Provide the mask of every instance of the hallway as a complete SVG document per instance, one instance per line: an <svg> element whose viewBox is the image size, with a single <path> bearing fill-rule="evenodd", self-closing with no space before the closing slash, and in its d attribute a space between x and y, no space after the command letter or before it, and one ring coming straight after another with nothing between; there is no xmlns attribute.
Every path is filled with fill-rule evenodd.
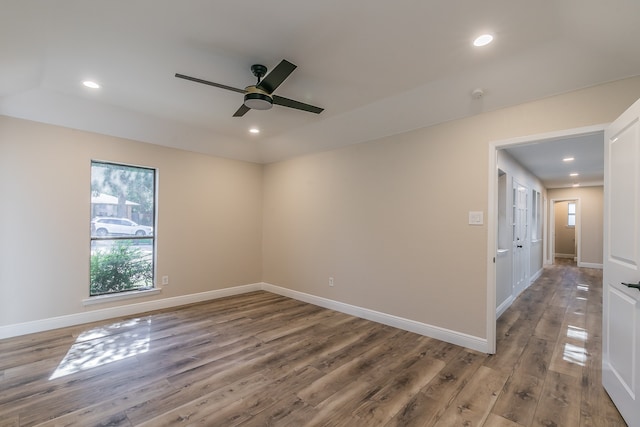
<svg viewBox="0 0 640 427"><path fill-rule="evenodd" d="M503 369L512 372L492 411L496 415L512 420L523 426L622 426L626 425L601 385L602 279L602 270L578 268L573 260L558 258L553 266L546 266L541 277L520 295L510 308L502 315L497 324L497 354L489 358L484 365L496 369Z"/></svg>

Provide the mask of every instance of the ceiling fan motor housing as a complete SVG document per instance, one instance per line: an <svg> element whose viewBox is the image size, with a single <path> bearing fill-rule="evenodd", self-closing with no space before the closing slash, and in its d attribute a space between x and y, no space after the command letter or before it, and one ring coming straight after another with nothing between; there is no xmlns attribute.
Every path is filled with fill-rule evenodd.
<svg viewBox="0 0 640 427"><path fill-rule="evenodd" d="M269 94L255 86L249 86L245 88L246 92L244 99L244 105L250 109L263 110L267 110L272 108L273 104L273 99Z"/></svg>

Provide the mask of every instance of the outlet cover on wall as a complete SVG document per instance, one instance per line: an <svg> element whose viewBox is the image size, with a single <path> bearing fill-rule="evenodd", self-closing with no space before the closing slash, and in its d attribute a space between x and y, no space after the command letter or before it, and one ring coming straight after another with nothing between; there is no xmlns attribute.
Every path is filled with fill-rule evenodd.
<svg viewBox="0 0 640 427"><path fill-rule="evenodd" d="M469 211L469 225L483 225L483 212L481 211Z"/></svg>
<svg viewBox="0 0 640 427"><path fill-rule="evenodd" d="M162 285L168 285L169 283L169 276L162 276Z"/></svg>

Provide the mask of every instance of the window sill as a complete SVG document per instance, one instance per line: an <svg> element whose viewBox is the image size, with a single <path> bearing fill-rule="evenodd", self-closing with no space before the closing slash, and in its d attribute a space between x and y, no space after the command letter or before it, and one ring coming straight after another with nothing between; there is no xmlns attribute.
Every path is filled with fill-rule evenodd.
<svg viewBox="0 0 640 427"><path fill-rule="evenodd" d="M84 306L94 305L122 300L130 299L149 296L161 293L161 288L155 288L151 289L139 290L117 293L113 294L102 295L90 297L81 301Z"/></svg>

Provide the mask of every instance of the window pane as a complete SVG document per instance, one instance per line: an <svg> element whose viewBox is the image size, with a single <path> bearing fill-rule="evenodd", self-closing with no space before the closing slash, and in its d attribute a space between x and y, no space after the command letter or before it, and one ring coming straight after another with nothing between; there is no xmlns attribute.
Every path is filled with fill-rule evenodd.
<svg viewBox="0 0 640 427"><path fill-rule="evenodd" d="M97 295L142 289L153 288L153 244L152 239L120 239L118 240L93 240L91 246L91 261L90 272L91 276L90 295Z"/></svg>
<svg viewBox="0 0 640 427"><path fill-rule="evenodd" d="M146 168L99 162L91 162L91 263L90 296L153 287L153 281L155 198L155 170Z"/></svg>
<svg viewBox="0 0 640 427"><path fill-rule="evenodd" d="M102 234L117 235L153 235L153 226L155 206L155 171L152 169L105 163L92 162L91 173L91 192L92 235L96 235L98 229L102 228ZM96 228L92 224L96 222Z"/></svg>
<svg viewBox="0 0 640 427"><path fill-rule="evenodd" d="M575 226L575 222L576 218L575 219L576 211L576 204L574 203L569 202L567 205L568 210L568 214L567 225L570 226Z"/></svg>

